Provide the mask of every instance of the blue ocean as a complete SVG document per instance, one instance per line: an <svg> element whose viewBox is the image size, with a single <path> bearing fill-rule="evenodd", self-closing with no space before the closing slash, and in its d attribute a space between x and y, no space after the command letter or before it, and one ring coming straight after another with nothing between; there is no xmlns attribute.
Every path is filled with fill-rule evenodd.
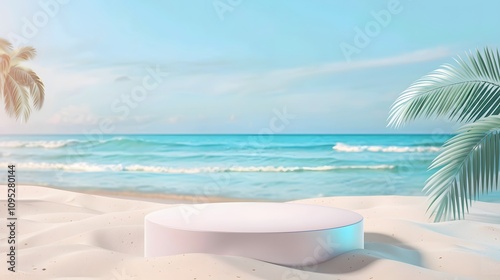
<svg viewBox="0 0 500 280"><path fill-rule="evenodd" d="M30 184L70 189L82 189L141 192L274 200L278 201L328 196L393 195L424 195L421 191L426 179L433 173L426 169L440 150L440 146L452 135L104 135L69 135L17 136L0 136L0 162L6 171L9 163L17 166L17 181L21 184ZM486 201L500 201L499 192L482 197ZM0 179L6 182L7 175L2 175Z"/></svg>

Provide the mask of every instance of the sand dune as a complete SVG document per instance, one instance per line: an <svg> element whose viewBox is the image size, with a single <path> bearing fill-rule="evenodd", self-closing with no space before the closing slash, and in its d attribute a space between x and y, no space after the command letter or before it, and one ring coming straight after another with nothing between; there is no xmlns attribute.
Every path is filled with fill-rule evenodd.
<svg viewBox="0 0 500 280"><path fill-rule="evenodd" d="M17 239L18 243L17 273L8 272L6 266L6 201L3 195L0 212L2 221L0 247L2 254L0 269L0 279L171 279L175 280L228 279L271 279L275 280L334 279L500 279L500 204L476 202L465 221L438 223L429 223L425 214L426 205L424 197L379 196L371 197L338 197L302 200L290 203L307 203L338 207L354 210L365 217L365 249L347 253L314 267L301 267L291 268L239 257L192 254L154 258L143 258L143 219L147 213L170 206L165 204L92 195L34 186L19 186L17 211L18 221ZM6 193L6 186L0 186L0 193Z"/></svg>

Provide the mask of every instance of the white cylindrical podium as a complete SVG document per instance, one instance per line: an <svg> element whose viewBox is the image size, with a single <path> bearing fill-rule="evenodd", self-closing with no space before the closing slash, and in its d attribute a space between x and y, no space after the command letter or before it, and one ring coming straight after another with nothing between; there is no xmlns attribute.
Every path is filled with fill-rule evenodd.
<svg viewBox="0 0 500 280"><path fill-rule="evenodd" d="M206 253L247 257L283 265L300 266L312 265L325 261L345 252L364 247L363 219L361 215L348 210L322 206L293 203L236 202L189 205L181 205L150 213L145 218L145 257L151 257L191 253Z"/></svg>

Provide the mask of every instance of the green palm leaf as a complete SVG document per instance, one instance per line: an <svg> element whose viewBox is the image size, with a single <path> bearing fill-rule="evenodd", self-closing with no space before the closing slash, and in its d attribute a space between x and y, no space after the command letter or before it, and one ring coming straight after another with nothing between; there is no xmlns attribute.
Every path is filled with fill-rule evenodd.
<svg viewBox="0 0 500 280"><path fill-rule="evenodd" d="M440 169L427 180L424 190L431 199L429 209L435 217L435 221L463 218L471 203L480 194L489 192L498 187L498 182L500 159L500 115L500 84L500 52L485 48L482 52L468 53L465 59L456 58L456 65L446 65L416 81L398 97L391 109L389 116L389 125L399 127L419 117L435 117L444 116L456 121L470 123L465 125L459 130L459 134L446 142L440 155L433 162L430 167Z"/></svg>
<svg viewBox="0 0 500 280"><path fill-rule="evenodd" d="M455 60L457 65L446 64L439 69L425 76L414 83L399 96L392 106L389 116L389 126L399 127L419 117L434 117L445 116L453 120L464 122L475 121L486 116L500 114L500 52L485 48L483 52L477 51L475 55L471 53L467 54L466 59L459 57Z"/></svg>
<svg viewBox="0 0 500 280"><path fill-rule="evenodd" d="M424 190L431 198L429 209L435 217L435 221L440 221L452 219L461 219L468 210L470 203L477 198L479 194L486 193L498 188L500 165L500 116L490 116L473 123L467 124L460 128L457 135L446 142L440 154L433 162L430 168L441 168L427 180Z"/></svg>

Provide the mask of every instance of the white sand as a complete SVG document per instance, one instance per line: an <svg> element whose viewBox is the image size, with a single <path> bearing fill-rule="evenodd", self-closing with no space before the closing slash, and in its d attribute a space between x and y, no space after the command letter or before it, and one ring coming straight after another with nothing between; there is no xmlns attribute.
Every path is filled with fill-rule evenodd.
<svg viewBox="0 0 500 280"><path fill-rule="evenodd" d="M425 214L426 202L424 197L381 196L369 197L340 197L303 200L299 202L339 207L354 210L365 217L365 249L350 252L314 267L291 268L239 257L193 254L154 258L143 258L143 219L147 213L170 206L164 204L104 197L33 186L18 186L17 224L18 228L17 238L18 244L16 273L7 272L6 259L7 246L6 215L6 186L0 186L1 211L1 223L0 248L1 252L0 279L155 279L190 280L213 279L217 280L234 279L270 279L274 280L335 279L500 279L500 204L475 203L467 220L434 224L428 221Z"/></svg>

